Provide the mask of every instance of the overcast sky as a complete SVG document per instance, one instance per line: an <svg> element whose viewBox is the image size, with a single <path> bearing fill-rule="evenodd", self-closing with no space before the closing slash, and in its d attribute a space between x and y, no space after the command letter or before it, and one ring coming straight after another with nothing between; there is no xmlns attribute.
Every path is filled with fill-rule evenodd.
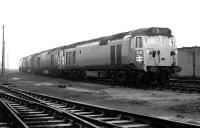
<svg viewBox="0 0 200 128"><path fill-rule="evenodd" d="M174 36L175 36L178 47L189 46L199 46L200 42L200 0L0 0L0 40L2 40L2 25L5 24L5 36L7 61L6 64L9 68L18 68L18 62L20 58L40 51L76 42L99 37L146 27L167 27L171 29Z"/></svg>

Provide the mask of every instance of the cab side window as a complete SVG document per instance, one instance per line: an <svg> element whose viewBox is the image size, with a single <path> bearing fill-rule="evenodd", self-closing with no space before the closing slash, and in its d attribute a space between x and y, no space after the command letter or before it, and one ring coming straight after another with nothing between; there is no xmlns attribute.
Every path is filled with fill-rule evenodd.
<svg viewBox="0 0 200 128"><path fill-rule="evenodd" d="M142 37L136 37L136 41L135 39L136 44L135 42L136 48L142 48L143 46Z"/></svg>

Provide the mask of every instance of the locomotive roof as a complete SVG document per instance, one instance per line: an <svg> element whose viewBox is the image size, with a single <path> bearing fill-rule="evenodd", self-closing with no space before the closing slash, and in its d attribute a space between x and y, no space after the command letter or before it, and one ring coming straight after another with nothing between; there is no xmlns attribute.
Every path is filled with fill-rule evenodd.
<svg viewBox="0 0 200 128"><path fill-rule="evenodd" d="M75 43L61 47L63 49L71 48L75 48L77 46L86 44L94 42L98 42L98 41L100 42L106 40L113 40L122 39L126 36L129 35L133 36L142 35L148 35L153 36L158 35L162 35L171 37L172 36L171 31L169 28L164 28L152 27L150 28L144 28L131 31L125 32L120 33L109 36L106 36L98 38L85 41L83 41Z"/></svg>
<svg viewBox="0 0 200 128"><path fill-rule="evenodd" d="M147 35L151 36L162 35L172 37L171 30L168 28L151 27L149 28L144 28L130 31L126 32L124 32L108 36L104 36L102 37L89 40L85 41L78 42L71 44L63 46L58 47L51 49L47 50L34 54L31 55L35 55L45 52L50 51L54 51L58 49L67 49L74 48L78 46L91 43L96 42L101 42L111 40L123 39L125 36L129 35L133 37L135 36L142 35ZM25 56L24 58L26 58Z"/></svg>

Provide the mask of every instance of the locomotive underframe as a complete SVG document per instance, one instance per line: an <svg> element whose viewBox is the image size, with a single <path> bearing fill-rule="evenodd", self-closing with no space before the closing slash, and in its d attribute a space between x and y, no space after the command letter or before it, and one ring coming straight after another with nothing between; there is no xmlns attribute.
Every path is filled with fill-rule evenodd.
<svg viewBox="0 0 200 128"><path fill-rule="evenodd" d="M172 79L173 75L175 75L178 71L178 67L176 66L169 66L171 67L167 66L148 66L147 69L147 75L148 79L151 79L148 81L152 81L163 84L164 83L168 82L171 77Z"/></svg>
<svg viewBox="0 0 200 128"><path fill-rule="evenodd" d="M76 66L67 67L64 69L59 69L55 67L54 68L50 68L46 67L47 68L33 69L23 69L23 72L28 72L28 70L32 70L29 73L58 77L67 78L85 79L89 78L106 79L110 79L116 82L128 82L141 84L142 83L148 83L153 82L164 83L169 80L170 76L171 78L173 73L174 75L175 73L176 66L166 67L151 66L147 67L147 71L144 71L144 65L128 64L125 64L121 65L111 65L91 66ZM86 74L89 72L92 72L96 75L90 75Z"/></svg>

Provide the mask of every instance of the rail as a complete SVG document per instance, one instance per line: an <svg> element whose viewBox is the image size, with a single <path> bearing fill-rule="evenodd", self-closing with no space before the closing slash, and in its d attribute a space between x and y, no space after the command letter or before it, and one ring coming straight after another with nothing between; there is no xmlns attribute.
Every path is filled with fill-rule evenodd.
<svg viewBox="0 0 200 128"><path fill-rule="evenodd" d="M174 128L195 128L200 127L200 125L196 125L187 123L172 121L158 118L141 115L117 110L88 104L64 99L36 93L30 92L23 90L9 87L9 88L4 86L0 88L5 90L8 89L17 91L28 95L41 101L45 104L53 107L54 108L58 108L59 110L68 112L74 114L74 115L79 117L101 127L117 128L131 128L135 127L140 128L145 128L149 127L160 128L160 127L165 128L173 127Z"/></svg>
<svg viewBox="0 0 200 128"><path fill-rule="evenodd" d="M0 93L0 98L6 102L10 109L16 113L24 123L29 127L34 128L53 127L65 127L84 128L98 128L98 127L84 120L69 113L61 111L50 106L34 102L31 102L27 100L17 97L15 95L8 93Z"/></svg>

